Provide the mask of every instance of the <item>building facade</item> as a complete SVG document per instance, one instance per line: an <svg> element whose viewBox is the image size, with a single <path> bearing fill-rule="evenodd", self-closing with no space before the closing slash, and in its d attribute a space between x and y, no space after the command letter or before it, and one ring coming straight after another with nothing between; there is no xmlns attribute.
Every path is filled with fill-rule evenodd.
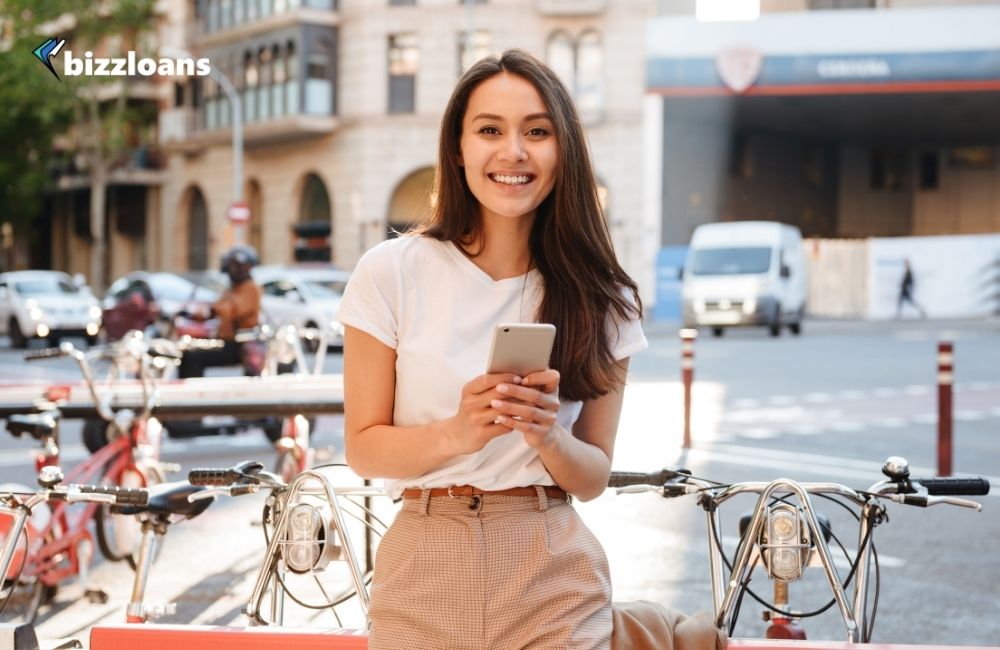
<svg viewBox="0 0 1000 650"><path fill-rule="evenodd" d="M656 152L648 155L646 183L651 195L647 207L661 224L661 245L686 245L695 226L710 221L758 219L776 220L798 225L807 237L846 238L946 235L1000 232L1000 81L1000 6L995 2L932 0L761 0L759 19L745 22L704 22L695 19L696 1L662 1L659 16L647 25L646 81L649 139Z"/></svg>
<svg viewBox="0 0 1000 650"><path fill-rule="evenodd" d="M211 59L213 66L231 80L243 102L243 200L249 208L249 223L237 226L226 217L235 195L232 110L223 90L214 80L170 79L172 90L160 111L159 138L167 164L148 256L148 267L172 270L210 269L227 246L241 239L257 247L265 264L323 257L327 247L331 262L349 269L366 249L425 217L430 204L439 119L452 89L463 70L483 56L517 46L547 61L573 91L587 129L610 229L620 256L637 276L649 254L643 251L641 165L642 156L643 26L656 7L644 0L495 0L467 2L456 0L179 0L161 35L164 43Z"/></svg>

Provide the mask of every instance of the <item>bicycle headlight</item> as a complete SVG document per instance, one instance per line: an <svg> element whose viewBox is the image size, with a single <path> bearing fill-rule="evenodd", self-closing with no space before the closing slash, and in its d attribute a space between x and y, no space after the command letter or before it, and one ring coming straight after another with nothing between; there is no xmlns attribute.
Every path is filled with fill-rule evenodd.
<svg viewBox="0 0 1000 650"><path fill-rule="evenodd" d="M322 571L331 560L339 557L340 549L334 527L331 527L329 513L325 508L308 503L297 503L288 513L283 550L283 556L289 571L300 574Z"/></svg>
<svg viewBox="0 0 1000 650"><path fill-rule="evenodd" d="M797 508L789 504L778 504L768 509L766 523L761 533L760 546L762 560L770 577L778 580L791 581L799 578L807 562L810 546L809 528L804 525L801 514Z"/></svg>

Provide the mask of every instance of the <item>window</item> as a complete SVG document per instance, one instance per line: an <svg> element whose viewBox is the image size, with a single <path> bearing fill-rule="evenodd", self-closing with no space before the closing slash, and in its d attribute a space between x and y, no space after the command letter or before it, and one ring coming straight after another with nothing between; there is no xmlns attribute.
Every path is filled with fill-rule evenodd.
<svg viewBox="0 0 1000 650"><path fill-rule="evenodd" d="M305 112L312 114L329 115L333 113L333 101L332 58L333 46L331 41L325 38L317 38L311 44L306 63Z"/></svg>
<svg viewBox="0 0 1000 650"><path fill-rule="evenodd" d="M488 56L492 53L492 36L490 32L485 30L477 30L471 33L466 31L460 33L458 42L459 48L459 76L466 71L477 61Z"/></svg>
<svg viewBox="0 0 1000 650"><path fill-rule="evenodd" d="M589 29L584 31L575 39L565 30L557 30L551 34L546 45L546 56L549 66L553 69L570 91L584 116L593 116L600 113L604 104L604 68L602 36L597 30Z"/></svg>
<svg viewBox="0 0 1000 650"><path fill-rule="evenodd" d="M412 32L389 35L388 56L389 83L388 88L388 113L413 113L415 109L415 84L417 71L419 67L419 52L417 34Z"/></svg>
<svg viewBox="0 0 1000 650"><path fill-rule="evenodd" d="M547 46L547 60L548 64L570 90L573 91L575 73L574 54L574 47L572 39L568 33L560 30L553 33L549 38Z"/></svg>
<svg viewBox="0 0 1000 650"><path fill-rule="evenodd" d="M920 154L920 166L919 170L920 176L920 190L933 190L938 188L939 182L939 157L937 151L925 151Z"/></svg>
<svg viewBox="0 0 1000 650"><path fill-rule="evenodd" d="M575 94L578 107L585 114L599 112L603 107L603 70L604 64L601 36L596 30L587 30L580 35L577 45L576 74L576 85Z"/></svg>
<svg viewBox="0 0 1000 650"><path fill-rule="evenodd" d="M389 0L389 6L407 6L416 4L415 0Z"/></svg>

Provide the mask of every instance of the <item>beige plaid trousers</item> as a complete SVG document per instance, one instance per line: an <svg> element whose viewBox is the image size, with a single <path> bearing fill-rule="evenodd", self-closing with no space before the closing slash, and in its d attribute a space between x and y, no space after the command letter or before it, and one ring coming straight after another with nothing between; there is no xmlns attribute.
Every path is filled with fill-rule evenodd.
<svg viewBox="0 0 1000 650"><path fill-rule="evenodd" d="M420 499L407 499L378 548L370 609L372 623L369 646L372 650L405 650L604 649L609 648L612 629L610 576L605 552L568 501L547 498L539 488L537 497L490 495L475 497L431 497L425 489Z"/></svg>

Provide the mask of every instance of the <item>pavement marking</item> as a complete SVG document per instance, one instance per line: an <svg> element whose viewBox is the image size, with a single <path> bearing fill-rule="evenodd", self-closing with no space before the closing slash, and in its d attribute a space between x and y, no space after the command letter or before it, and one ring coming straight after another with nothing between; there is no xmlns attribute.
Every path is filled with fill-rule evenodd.
<svg viewBox="0 0 1000 650"><path fill-rule="evenodd" d="M865 392L860 390L846 390L844 391L840 391L836 394L839 398L847 400L857 400L865 398Z"/></svg>
<svg viewBox="0 0 1000 650"><path fill-rule="evenodd" d="M804 396L804 401L812 403L821 403L831 401L832 397L829 393L824 393L821 392L817 393L809 393Z"/></svg>
<svg viewBox="0 0 1000 650"><path fill-rule="evenodd" d="M908 395L913 395L917 396L929 394L931 390L930 386L924 385L911 385L904 388L904 393Z"/></svg>
<svg viewBox="0 0 1000 650"><path fill-rule="evenodd" d="M984 419L987 417L984 412L975 410L959 410L954 413L955 419L965 421L976 421Z"/></svg>
<svg viewBox="0 0 1000 650"><path fill-rule="evenodd" d="M900 391L896 388L884 387L873 389L872 394L876 397L881 398L894 397L898 395Z"/></svg>

